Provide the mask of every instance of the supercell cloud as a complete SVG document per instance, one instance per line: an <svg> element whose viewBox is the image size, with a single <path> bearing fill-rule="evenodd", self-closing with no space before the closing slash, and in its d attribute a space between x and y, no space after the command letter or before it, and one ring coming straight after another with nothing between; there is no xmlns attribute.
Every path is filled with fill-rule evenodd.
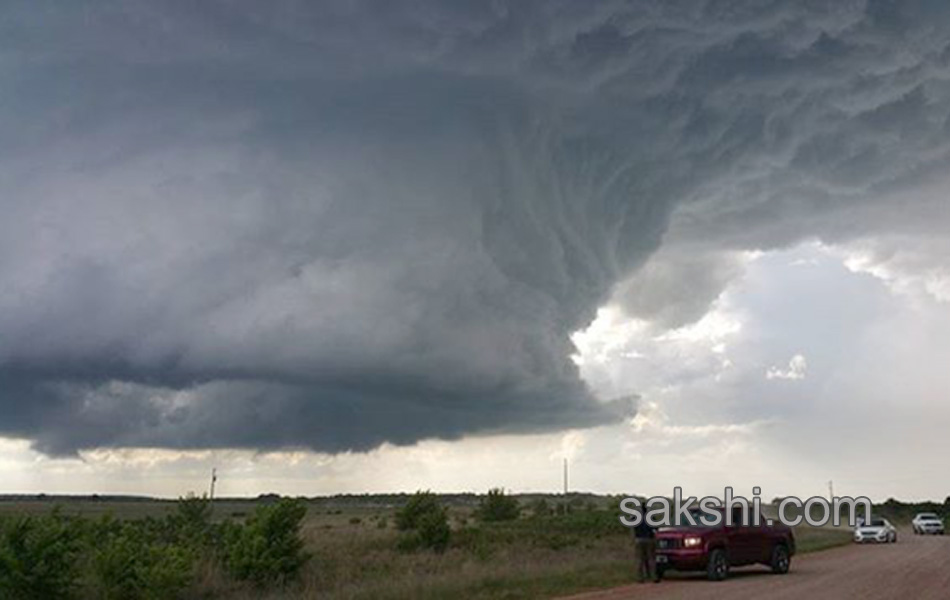
<svg viewBox="0 0 950 600"><path fill-rule="evenodd" d="M864 244L875 257L908 238L919 248L902 262L926 269L944 259L950 210L941 189L950 157L950 11L943 2L708 2L339 3L173 2L71 3L51 10L32 2L4 3L0 28L0 435L30 439L41 451L61 455L96 446L298 448L337 452L490 432L531 432L605 424L631 414L630 402L597 400L578 375L569 335L589 324L598 307L610 301L662 329L697 320L738 271L741 251L780 248L806 239Z"/></svg>

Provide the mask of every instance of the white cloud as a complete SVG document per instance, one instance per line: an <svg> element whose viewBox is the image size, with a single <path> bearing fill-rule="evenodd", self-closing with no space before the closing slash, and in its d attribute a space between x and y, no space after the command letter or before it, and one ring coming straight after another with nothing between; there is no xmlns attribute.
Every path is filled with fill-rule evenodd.
<svg viewBox="0 0 950 600"><path fill-rule="evenodd" d="M776 366L770 367L766 372L766 379L800 380L805 378L808 365L805 357L800 354L795 354L788 362L787 368L783 368Z"/></svg>
<svg viewBox="0 0 950 600"><path fill-rule="evenodd" d="M843 257L844 263L851 271L870 275L883 281L894 293L906 296L916 302L928 301L946 304L950 303L950 240L945 235L937 236L883 236L851 242L837 249L838 254Z"/></svg>

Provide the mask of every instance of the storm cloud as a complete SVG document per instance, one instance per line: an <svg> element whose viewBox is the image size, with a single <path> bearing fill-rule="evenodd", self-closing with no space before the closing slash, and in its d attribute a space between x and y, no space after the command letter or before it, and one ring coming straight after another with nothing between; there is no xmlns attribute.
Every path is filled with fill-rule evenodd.
<svg viewBox="0 0 950 600"><path fill-rule="evenodd" d="M95 447L301 447L334 452L491 432L532 432L604 424L631 414L631 402L597 400L579 376L569 335L590 323L600 305L617 299L630 313L669 328L697 319L736 273L735 252L785 247L810 237L828 241L937 238L950 226L950 209L940 189L950 158L950 9L941 2L710 2L234 3L141 2L72 4L52 10L30 2L4 4L0 29L0 327L0 435L31 439L39 450L60 455Z"/></svg>

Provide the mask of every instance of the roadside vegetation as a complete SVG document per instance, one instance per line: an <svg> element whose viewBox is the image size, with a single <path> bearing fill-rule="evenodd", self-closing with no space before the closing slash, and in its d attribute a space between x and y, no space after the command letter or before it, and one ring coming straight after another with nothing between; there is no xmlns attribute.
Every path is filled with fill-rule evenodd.
<svg viewBox="0 0 950 600"><path fill-rule="evenodd" d="M942 503L930 502L907 503L891 498L882 504L873 506L873 513L887 518L896 524L906 525L909 524L915 515L922 512L929 512L944 516L946 525L950 528L950 495Z"/></svg>
<svg viewBox="0 0 950 600"><path fill-rule="evenodd" d="M199 569L210 562L227 574L229 583L236 588L255 588L260 590L283 586L295 580L308 558L299 530L307 509L300 501L289 500L258 507L245 522L228 521L212 523L210 503L206 499L190 497L180 500L175 512L162 518L120 520L108 515L96 519L66 515L55 509L51 514L4 516L0 522L0 598L12 600L50 600L80 598L100 598L106 600L162 600L185 596L196 583Z"/></svg>
<svg viewBox="0 0 950 600"><path fill-rule="evenodd" d="M52 502L28 504L29 514L12 503L0 503L0 598L192 599L415 598L538 598L633 582L632 546L628 530L618 523L618 498L585 495L516 497L493 489L487 494L449 497L423 491L410 496L345 498L309 501L262 497L258 502L218 501L212 506L205 499L190 497L175 503L120 503L111 511L107 502L67 502L51 513ZM807 552L850 542L849 532L838 529L799 527L796 532L800 551Z"/></svg>

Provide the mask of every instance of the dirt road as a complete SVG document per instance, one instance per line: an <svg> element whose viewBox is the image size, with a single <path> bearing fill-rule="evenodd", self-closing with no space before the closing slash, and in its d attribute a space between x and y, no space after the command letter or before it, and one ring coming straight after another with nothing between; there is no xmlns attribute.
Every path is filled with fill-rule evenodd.
<svg viewBox="0 0 950 600"><path fill-rule="evenodd" d="M950 536L914 536L910 531L902 531L897 544L857 546L853 545L794 557L790 574L781 576L772 574L763 567L748 567L734 570L726 582L709 582L700 574L671 574L659 584L639 584L575 596L571 600L595 600L648 599L730 600L751 598L828 600L851 599L950 600Z"/></svg>

